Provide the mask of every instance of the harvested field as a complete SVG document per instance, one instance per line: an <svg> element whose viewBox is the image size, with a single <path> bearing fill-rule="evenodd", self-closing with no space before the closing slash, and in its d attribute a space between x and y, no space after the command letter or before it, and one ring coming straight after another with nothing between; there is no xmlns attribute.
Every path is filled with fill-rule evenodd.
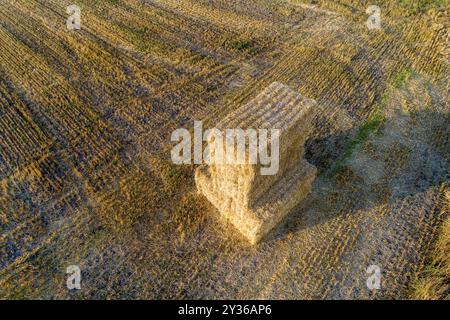
<svg viewBox="0 0 450 320"><path fill-rule="evenodd" d="M398 299L410 297L431 261L446 231L449 159L448 4L444 1L378 1L382 14L382 30L367 29L367 1L226 0L132 0L110 1L75 0L82 12L82 30L66 30L67 8L73 1L39 0L4 0L0 2L0 298L129 299L188 298ZM310 194L262 243L251 247L240 234L219 219L218 211L195 190L194 165L175 166L170 160L171 133L175 128L192 128L193 120L201 120L210 128L249 102L273 82L279 82L318 103L311 124L312 130L305 145L305 159L319 169ZM82 274L82 290L66 290L66 267L79 264ZM369 290L366 284L370 264L382 269L381 290ZM448 273L439 272L440 296L445 295Z"/></svg>

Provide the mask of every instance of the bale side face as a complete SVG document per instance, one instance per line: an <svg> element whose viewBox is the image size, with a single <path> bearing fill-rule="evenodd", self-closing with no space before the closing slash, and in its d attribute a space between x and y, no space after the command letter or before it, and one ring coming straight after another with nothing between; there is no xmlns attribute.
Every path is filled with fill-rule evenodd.
<svg viewBox="0 0 450 320"><path fill-rule="evenodd" d="M223 218L231 222L248 240L251 244L256 244L274 228L299 202L305 198L311 189L311 185L316 175L316 168L303 159L298 165L289 170L285 176L277 181L264 196L251 207L246 208L242 207L238 201L224 194L221 189L214 188L214 182L207 166L202 166L197 169L196 174L196 182L199 192L205 195L208 200L217 208Z"/></svg>

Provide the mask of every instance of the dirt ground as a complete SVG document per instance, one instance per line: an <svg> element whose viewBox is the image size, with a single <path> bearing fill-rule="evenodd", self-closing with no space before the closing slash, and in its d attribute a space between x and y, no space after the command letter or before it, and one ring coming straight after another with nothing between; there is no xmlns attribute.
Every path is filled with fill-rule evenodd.
<svg viewBox="0 0 450 320"><path fill-rule="evenodd" d="M175 0L77 1L82 11L82 30L68 32L65 22L67 1L45 0L0 1L0 298L86 299L225 298L322 299L407 298L417 275L421 272L446 215L442 197L448 185L449 116L448 91L448 7L412 4L408 1L380 1L382 30L369 30L366 25L368 4L363 1L267 1ZM193 128L193 120L202 120L211 127L226 114L249 101L275 80L318 102L313 131L306 145L306 158L320 170L310 195L260 245L250 246L194 188L194 166L176 166L170 162L170 133L178 127ZM82 274L82 290L66 289L66 267L79 264ZM369 291L367 267L377 265L381 270L381 289Z"/></svg>

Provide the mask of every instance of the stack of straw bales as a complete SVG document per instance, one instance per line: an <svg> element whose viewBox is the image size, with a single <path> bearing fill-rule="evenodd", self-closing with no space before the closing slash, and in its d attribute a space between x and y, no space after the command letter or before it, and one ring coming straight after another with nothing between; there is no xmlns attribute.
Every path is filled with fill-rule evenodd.
<svg viewBox="0 0 450 320"><path fill-rule="evenodd" d="M282 220L293 207L306 197L310 190L312 182L316 175L316 168L303 159L304 145L311 128L311 122L315 101L304 97L283 84L275 82L268 87L253 100L229 115L215 127L224 133L228 129L279 129L279 171L273 175L261 175L261 168L265 167L259 161L255 164L250 162L249 149L250 141L246 141L246 146L243 157L245 161L240 164L229 164L224 161L217 161L210 164L200 166L196 172L196 182L198 190L217 208L223 217L227 219L254 244L261 240L272 228ZM208 141L210 156L219 153L226 157L230 149L223 147L220 151L212 136ZM234 157L240 152L236 149Z"/></svg>

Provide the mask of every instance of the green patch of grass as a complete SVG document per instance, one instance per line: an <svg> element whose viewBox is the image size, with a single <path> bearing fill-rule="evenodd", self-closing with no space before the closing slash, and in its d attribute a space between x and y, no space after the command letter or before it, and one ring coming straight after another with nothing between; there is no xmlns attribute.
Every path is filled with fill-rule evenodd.
<svg viewBox="0 0 450 320"><path fill-rule="evenodd" d="M251 40L244 39L234 40L230 40L228 39L224 41L223 45L226 49L231 50L245 52L251 52L254 46Z"/></svg>
<svg viewBox="0 0 450 320"><path fill-rule="evenodd" d="M391 86L396 89L402 87L411 76L413 74L413 70L411 68L407 67L403 69L393 78L393 79L391 82Z"/></svg>
<svg viewBox="0 0 450 320"><path fill-rule="evenodd" d="M405 67L396 74L389 83L387 91L381 98L381 101L377 111L372 114L358 132L355 138L348 143L343 152L329 171L329 177L333 176L341 169L344 164L351 156L356 148L367 140L371 134L378 132L382 124L385 120L383 113L384 108L388 102L391 91L402 87L413 74L414 72L411 68Z"/></svg>
<svg viewBox="0 0 450 320"><path fill-rule="evenodd" d="M385 118L379 110L372 115L371 115L364 125L360 129L357 134L355 138L347 144L343 153L338 159L333 166L330 171L329 175L332 176L338 171L342 168L343 164L350 158L356 148L367 140L371 134L378 132L381 125L384 122Z"/></svg>
<svg viewBox="0 0 450 320"><path fill-rule="evenodd" d="M428 10L433 8L437 9L444 8L449 5L447 0L399 0L398 3L400 7L410 14L415 14L422 13Z"/></svg>
<svg viewBox="0 0 450 320"><path fill-rule="evenodd" d="M231 44L231 47L236 50L243 51L249 49L251 47L251 43L248 41L236 41Z"/></svg>

